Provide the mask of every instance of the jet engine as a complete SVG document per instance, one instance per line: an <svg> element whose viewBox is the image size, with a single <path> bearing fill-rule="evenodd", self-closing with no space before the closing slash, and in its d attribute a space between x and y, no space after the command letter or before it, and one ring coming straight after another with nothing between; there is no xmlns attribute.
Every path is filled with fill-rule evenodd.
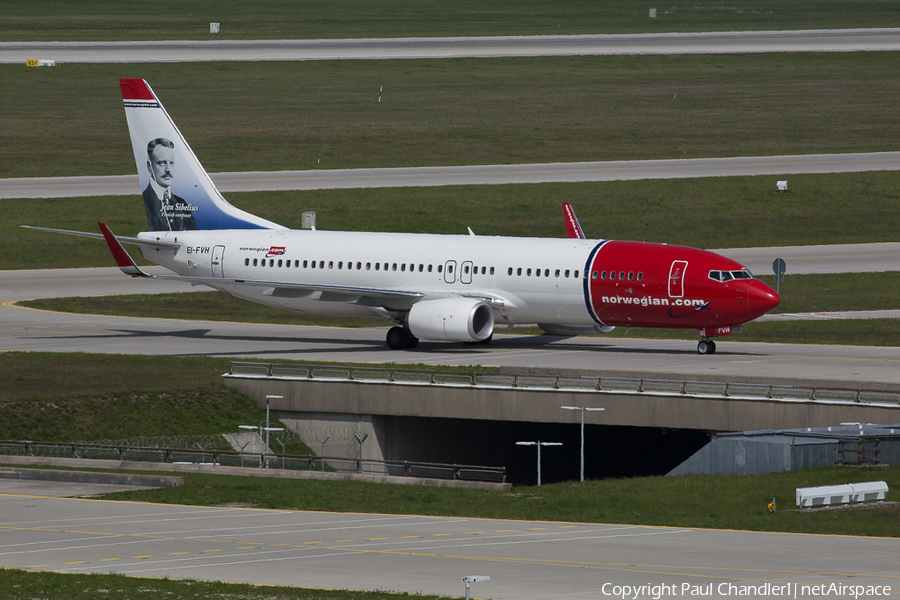
<svg viewBox="0 0 900 600"><path fill-rule="evenodd" d="M573 336L580 335L592 335L609 333L615 329L615 326L587 325L557 324L547 324L539 323L537 327L548 333L555 335Z"/></svg>
<svg viewBox="0 0 900 600"><path fill-rule="evenodd" d="M417 338L433 340L444 340L466 342L482 342L490 338L493 332L494 318L492 309L484 302L476 299L458 297L417 302L413 305L407 317L407 322L410 332Z"/></svg>

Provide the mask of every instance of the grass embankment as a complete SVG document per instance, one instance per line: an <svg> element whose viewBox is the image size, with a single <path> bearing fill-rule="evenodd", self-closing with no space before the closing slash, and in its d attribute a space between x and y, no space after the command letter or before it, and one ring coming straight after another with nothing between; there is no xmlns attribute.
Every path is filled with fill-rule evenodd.
<svg viewBox="0 0 900 600"><path fill-rule="evenodd" d="M148 3L126 3L104 0L86 3L75 0L47 0L37 4L19 0L7 0L4 5L4 18L0 23L0 41L65 40L253 39L517 35L564 35L594 33L612 33L878 27L897 27L900 17L892 0L819 0L814 3L801 0L762 0L725 4L708 0L689 3L657 2L657 18L648 18L648 4L631 0L590 1L578 0L555 5L537 1L499 0L486 4L472 0L449 3L432 0L390 0L374 3L363 0L345 0L337 4L320 0L299 4L291 0L275 0L254 4L213 0L187 0L162 12ZM208 23L221 22L220 34L210 36Z"/></svg>
<svg viewBox="0 0 900 600"><path fill-rule="evenodd" d="M77 297L43 299L21 302L26 307L66 312L178 319L357 327L386 326L385 319L344 318L304 314L271 308L241 300L216 292L193 293L190 303L180 302L179 294L112 296L93 298ZM781 313L835 311L881 310L898 308L897 300L900 296L900 273L857 273L834 275L788 275L782 286L782 303L776 311ZM743 333L730 339L745 341L883 346L896 346L900 337L900 319L872 319L868 320L818 320L745 324ZM630 337L677 339L696 339L696 330L665 330L634 328L626 333ZM626 335L624 328L618 328L605 337L622 337ZM542 333L536 329L516 329L513 333ZM774 286L771 275L762 278Z"/></svg>
<svg viewBox="0 0 900 600"><path fill-rule="evenodd" d="M896 53L845 53L685 56L568 57L477 59L129 64L71 64L52 69L29 69L21 65L0 65L0 126L7 140L0 148L0 177L131 174L136 172L117 79L125 76L147 79L209 172L588 161L894 151L900 116L894 108L900 89Z"/></svg>
<svg viewBox="0 0 900 600"><path fill-rule="evenodd" d="M252 399L223 385L221 375L230 368L230 360L220 358L8 352L0 354L0 439L67 442L80 440L89 441L161 436L207 435L238 431L238 425L259 423L265 420L265 411ZM307 446L291 444L289 452L299 454L313 454Z"/></svg>

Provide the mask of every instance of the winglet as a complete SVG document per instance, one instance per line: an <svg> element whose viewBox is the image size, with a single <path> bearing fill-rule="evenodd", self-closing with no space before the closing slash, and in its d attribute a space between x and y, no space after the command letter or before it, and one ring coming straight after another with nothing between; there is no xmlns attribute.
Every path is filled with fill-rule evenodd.
<svg viewBox="0 0 900 600"><path fill-rule="evenodd" d="M139 268L105 223L97 222L105 239L120 270L129 275L136 277L149 277L151 276Z"/></svg>
<svg viewBox="0 0 900 600"><path fill-rule="evenodd" d="M584 233L572 208L570 203L564 201L563 206L565 218L567 234L567 238L581 239L585 239Z"/></svg>

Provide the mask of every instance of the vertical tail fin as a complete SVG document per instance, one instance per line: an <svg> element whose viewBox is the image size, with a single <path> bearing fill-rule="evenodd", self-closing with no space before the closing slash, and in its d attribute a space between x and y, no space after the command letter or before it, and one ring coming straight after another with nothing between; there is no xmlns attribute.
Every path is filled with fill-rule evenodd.
<svg viewBox="0 0 900 600"><path fill-rule="evenodd" d="M250 229L261 228L284 229L284 227L236 208L227 202L217 189L185 140L145 80L139 79L121 79L120 83L128 125L141 186L150 231L169 231L223 229Z"/></svg>

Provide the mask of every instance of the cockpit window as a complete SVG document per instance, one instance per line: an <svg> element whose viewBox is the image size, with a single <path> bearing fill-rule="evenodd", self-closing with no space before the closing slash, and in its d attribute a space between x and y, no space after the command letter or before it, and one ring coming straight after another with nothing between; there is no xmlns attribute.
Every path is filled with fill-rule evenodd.
<svg viewBox="0 0 900 600"><path fill-rule="evenodd" d="M713 270L709 272L709 278L717 281L726 282L735 279L752 279L754 275L744 268L743 270L725 271Z"/></svg>

